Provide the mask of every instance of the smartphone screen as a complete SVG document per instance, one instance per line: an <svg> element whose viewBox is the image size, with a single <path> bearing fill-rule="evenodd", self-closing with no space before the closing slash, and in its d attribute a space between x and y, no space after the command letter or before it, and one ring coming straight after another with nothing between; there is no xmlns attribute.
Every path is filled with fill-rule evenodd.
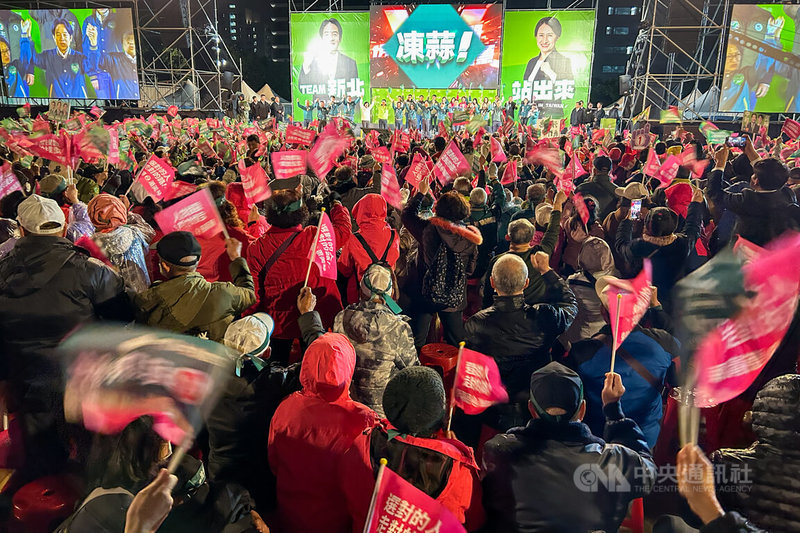
<svg viewBox="0 0 800 533"><path fill-rule="evenodd" d="M638 199L639 200L632 200L631 203L630 215L630 219L635 220L639 218L641 210L642 200Z"/></svg>
<svg viewBox="0 0 800 533"><path fill-rule="evenodd" d="M742 136L736 137L728 137L727 142L728 146L742 148L746 145L746 137Z"/></svg>

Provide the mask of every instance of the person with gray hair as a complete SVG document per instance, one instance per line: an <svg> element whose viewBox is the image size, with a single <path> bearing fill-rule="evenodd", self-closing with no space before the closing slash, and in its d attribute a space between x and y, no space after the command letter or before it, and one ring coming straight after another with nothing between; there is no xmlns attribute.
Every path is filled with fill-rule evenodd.
<svg viewBox="0 0 800 533"><path fill-rule="evenodd" d="M547 191L545 185L541 183L536 183L529 185L526 191L526 199L522 206L522 210L513 215L512 220L516 220L524 218L530 220L532 223L535 218L535 213L536 207L545 201Z"/></svg>
<svg viewBox="0 0 800 533"><path fill-rule="evenodd" d="M525 304L532 305L545 301L546 293L546 286L542 277L534 266L531 258L538 252L542 252L550 256L554 251L559 237L561 212L566 196L560 191L555 198L553 207L549 217L549 223L540 244L532 245L535 233L535 226L526 218L515 220L509 224L506 240L511 244L508 252L498 255L489 263L488 270L492 269L496 261L509 254L514 255L522 259L527 266L529 283L524 290ZM491 305L494 292L488 275L483 285L483 309Z"/></svg>
<svg viewBox="0 0 800 533"><path fill-rule="evenodd" d="M487 272L497 244L497 233L498 221L505 203L504 189L497 179L492 179L489 185L492 189L491 197L483 187L472 188L469 194L470 215L469 222L480 230L484 242L478 246L478 256L475 269L470 278L472 282L468 294L469 301L475 305L469 306L472 312L476 311L481 308L480 288L482 280Z"/></svg>
<svg viewBox="0 0 800 533"><path fill-rule="evenodd" d="M469 348L491 356L496 360L502 381L508 391L510 404L492 407L483 414L479 421L501 431L524 424L528 418L526 391L530 374L550 362L550 349L556 338L568 328L577 314L577 304L574 296L565 282L549 267L549 256L542 252L536 252L526 261L514 254L504 254L494 263L489 282L497 292L492 306L477 313L466 322L466 344ZM541 278L545 288L545 302L529 306L525 301L524 291L529 284L529 268L534 269ZM466 421L465 435L475 430L480 433L480 423ZM470 443L470 439L465 438L465 442Z"/></svg>

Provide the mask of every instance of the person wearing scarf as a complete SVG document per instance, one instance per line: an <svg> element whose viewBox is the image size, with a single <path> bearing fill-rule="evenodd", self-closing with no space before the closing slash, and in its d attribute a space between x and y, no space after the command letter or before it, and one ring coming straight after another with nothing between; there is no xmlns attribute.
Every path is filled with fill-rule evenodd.
<svg viewBox="0 0 800 533"><path fill-rule="evenodd" d="M142 292L151 285L145 257L149 250L149 245L155 235L154 229L146 223L142 217L134 213L128 213L126 202L109 194L103 193L94 197L87 206L88 215L96 230L93 240L102 256L97 259L105 259L118 270L127 288L135 292Z"/></svg>

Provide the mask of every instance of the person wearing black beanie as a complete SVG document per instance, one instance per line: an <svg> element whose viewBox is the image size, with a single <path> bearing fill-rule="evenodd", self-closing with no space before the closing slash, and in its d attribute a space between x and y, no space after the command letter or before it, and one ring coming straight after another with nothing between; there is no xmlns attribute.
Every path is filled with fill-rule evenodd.
<svg viewBox="0 0 800 533"><path fill-rule="evenodd" d="M361 434L342 459L340 470L347 481L342 486L355 532L362 530L368 514L373 487L381 459L387 459L387 467L444 506L472 531L478 529L483 522L479 473L472 449L456 439L452 433L442 431L446 407L446 396L443 382L438 372L429 367L413 366L399 371L387 384L383 396L383 406L387 419L378 426Z"/></svg>

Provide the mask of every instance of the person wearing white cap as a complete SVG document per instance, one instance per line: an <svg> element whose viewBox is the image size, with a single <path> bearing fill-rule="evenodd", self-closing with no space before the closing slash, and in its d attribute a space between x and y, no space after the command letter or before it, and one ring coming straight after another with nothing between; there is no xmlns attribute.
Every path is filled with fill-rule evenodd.
<svg viewBox="0 0 800 533"><path fill-rule="evenodd" d="M404 368L419 364L412 333L407 317L399 314L401 310L392 298L394 288L392 271L380 265L372 264L365 272L360 284L362 300L347 307L336 315L334 322L334 331L348 337L356 350L356 363L351 390L352 398L366 405L383 417L382 396L387 383L398 372Z"/></svg>
<svg viewBox="0 0 800 533"><path fill-rule="evenodd" d="M254 498L259 509L266 509L274 500L275 479L269 468L267 450L269 424L275 411L283 398L300 389L299 378L300 364L295 364L285 368L270 358L271 353L270 342L275 323L270 315L260 312L235 321L228 326L224 336L224 344L238 355L234 376L228 379L219 401L205 421L209 436L208 471L209 479L213 482L234 482L242 485Z"/></svg>
<svg viewBox="0 0 800 533"><path fill-rule="evenodd" d="M14 383L14 397L5 400L15 401L22 410L17 414L24 419L21 426L26 429L26 458L30 459L31 471L41 475L58 470L67 458L67 444L64 439L62 363L53 351L66 335L80 325L100 319L109 319L127 322L133 319L132 307L124 289L124 282L116 273L65 238L67 226L64 213L56 201L33 194L20 203L17 210L17 217L22 235L13 250L0 261L0 352L3 356L1 379Z"/></svg>

